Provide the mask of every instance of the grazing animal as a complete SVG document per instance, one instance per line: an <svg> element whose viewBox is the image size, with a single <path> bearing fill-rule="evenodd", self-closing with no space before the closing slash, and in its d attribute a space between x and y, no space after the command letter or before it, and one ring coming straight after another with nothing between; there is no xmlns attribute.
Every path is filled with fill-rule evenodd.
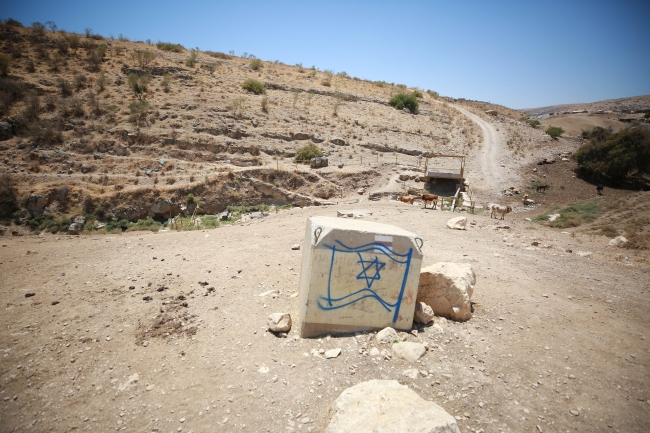
<svg viewBox="0 0 650 433"><path fill-rule="evenodd" d="M426 209L428 203L432 203L432 209L436 209L436 207L437 201L439 197L437 195L431 194L423 194L421 197L422 200Z"/></svg>
<svg viewBox="0 0 650 433"><path fill-rule="evenodd" d="M545 192L546 188L547 190L548 185L538 185L536 189L536 192Z"/></svg>
<svg viewBox="0 0 650 433"><path fill-rule="evenodd" d="M501 215L501 219L504 220L505 213L506 214L512 212L512 207L508 206L503 206L495 204L491 206L491 219L495 214L499 214Z"/></svg>
<svg viewBox="0 0 650 433"><path fill-rule="evenodd" d="M603 191L604 188L602 184L598 184L597 187L597 191L598 195L602 195Z"/></svg>
<svg viewBox="0 0 650 433"><path fill-rule="evenodd" d="M404 203L414 204L414 198L409 196L400 196L398 200Z"/></svg>

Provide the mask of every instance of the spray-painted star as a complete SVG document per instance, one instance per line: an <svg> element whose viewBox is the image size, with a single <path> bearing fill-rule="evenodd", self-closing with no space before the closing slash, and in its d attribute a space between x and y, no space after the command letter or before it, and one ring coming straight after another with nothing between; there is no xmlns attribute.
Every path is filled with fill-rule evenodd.
<svg viewBox="0 0 650 433"><path fill-rule="evenodd" d="M374 281L381 278L380 274L380 270L385 267L386 263L379 261L377 256L375 256L374 260L370 261L363 260L363 259L360 255L360 259L358 263L360 263L362 267L362 271L357 275L356 279L365 279L367 288L370 289ZM368 275L374 270L374 274Z"/></svg>

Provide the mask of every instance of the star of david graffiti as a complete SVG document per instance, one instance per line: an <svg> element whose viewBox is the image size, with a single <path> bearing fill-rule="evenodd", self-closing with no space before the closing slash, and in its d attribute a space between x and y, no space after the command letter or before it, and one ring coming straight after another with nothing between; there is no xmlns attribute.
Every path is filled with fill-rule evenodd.
<svg viewBox="0 0 650 433"><path fill-rule="evenodd" d="M322 310L335 310L346 307L366 299L375 299L387 311L393 313L393 322L397 321L401 304L401 300L404 293L412 256L412 248L405 254L396 253L391 248L380 242L374 242L355 247L350 247L336 239L333 245L324 244L325 247L331 249L332 253L329 271L326 296L319 296L318 305ZM356 276L356 280L365 282L365 287L340 297L332 298L332 274L337 257L343 254L357 254L361 270ZM375 282L381 279L381 272L386 266L389 260L403 266L404 272L402 282L399 293L395 302L390 302L379 295L372 287ZM373 259L366 260L361 253L376 253ZM380 261L379 255L382 255L382 259L387 261Z"/></svg>

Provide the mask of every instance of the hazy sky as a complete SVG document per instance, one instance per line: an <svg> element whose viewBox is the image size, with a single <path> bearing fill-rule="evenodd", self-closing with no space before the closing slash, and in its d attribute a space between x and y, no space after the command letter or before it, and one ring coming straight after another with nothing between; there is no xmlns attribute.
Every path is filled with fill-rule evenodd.
<svg viewBox="0 0 650 433"><path fill-rule="evenodd" d="M3 19L11 17L24 23L54 21L60 29L82 33L87 27L104 36L123 34L133 40L168 41L204 50L246 52L265 60L279 60L284 63L347 72L350 76L398 83L437 91L442 95L494 102L513 108L526 108L565 103L588 102L623 97L650 94L650 0L586 1L394 1L216 1L110 1L0 0L0 14Z"/></svg>

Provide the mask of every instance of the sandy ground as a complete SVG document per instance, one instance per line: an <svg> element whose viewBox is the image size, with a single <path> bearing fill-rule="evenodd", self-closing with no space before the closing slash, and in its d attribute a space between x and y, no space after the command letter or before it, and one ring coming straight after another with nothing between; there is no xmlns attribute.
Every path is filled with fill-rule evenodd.
<svg viewBox="0 0 650 433"><path fill-rule="evenodd" d="M647 314L650 292L647 268L635 262L634 252L607 248L607 238L565 234L528 223L515 214L502 223L483 215L469 216L468 231L453 231L444 227L450 213L384 201L291 210L215 230L72 237L51 235L2 238L0 252L0 294L4 310L0 318L0 432L113 431L323 431L329 422L331 404L346 387L374 378L398 379L457 417L461 431L645 432L650 424L649 325ZM393 224L423 236L424 266L443 261L471 263L477 275L474 318L461 324L437 318L434 325L401 334L406 341L427 341L433 348L417 363L368 355L377 344L372 333L307 339L299 339L298 276L302 251L291 251L291 244L302 243L305 220L310 215L335 215L337 209L366 208L374 212L370 220ZM295 325L285 340L265 331L268 314L283 311L291 312ZM343 348L339 358L324 360L318 349ZM414 367L423 373L413 380L402 373ZM277 289L279 295L259 295ZM593 252L582 258L576 252Z"/></svg>

